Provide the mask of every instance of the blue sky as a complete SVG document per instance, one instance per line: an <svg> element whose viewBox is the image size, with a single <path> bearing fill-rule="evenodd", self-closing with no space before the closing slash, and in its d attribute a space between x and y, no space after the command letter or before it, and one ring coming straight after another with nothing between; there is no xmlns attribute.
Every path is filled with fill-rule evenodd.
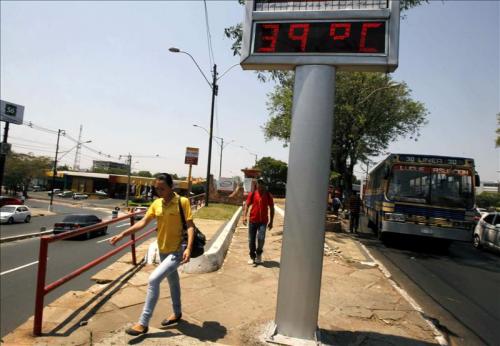
<svg viewBox="0 0 500 346"><path fill-rule="evenodd" d="M168 47L175 46L191 53L209 78L211 65L208 52L203 1L133 2L35 2L1 1L1 99L25 105L25 120L49 129L63 129L76 139L80 124L84 126L82 140L93 140L88 146L114 156L133 153L133 170L168 171L187 176L184 154L187 146L200 148L200 164L192 169L195 176L205 176L208 135L192 124L209 128L210 88L187 55L169 53ZM475 157L482 180L498 180L499 152L494 146L496 124L495 113L500 112L499 29L499 3L495 1L433 1L408 12L401 25L400 64L393 77L406 82L413 91L413 97L425 103L430 113L419 141L401 139L391 145L389 151ZM221 79L214 132L227 142L235 140L224 149L222 176L238 175L241 169L252 165L255 158L250 152L287 161L289 150L276 141L265 142L261 128L268 118L266 94L272 91L273 84L259 82L254 73L236 67ZM214 55L220 73L240 61L230 50L231 41L224 37L223 29L243 20L243 8L234 1L208 1L208 11ZM55 148L55 135L12 124L9 137L15 150L52 156ZM90 167L92 159L107 159L91 151L82 150L82 168ZM214 143L212 173L219 174L219 150ZM75 144L64 137L61 141L62 151L73 148ZM73 165L74 150L64 156L62 162ZM142 157L158 154L160 158Z"/></svg>

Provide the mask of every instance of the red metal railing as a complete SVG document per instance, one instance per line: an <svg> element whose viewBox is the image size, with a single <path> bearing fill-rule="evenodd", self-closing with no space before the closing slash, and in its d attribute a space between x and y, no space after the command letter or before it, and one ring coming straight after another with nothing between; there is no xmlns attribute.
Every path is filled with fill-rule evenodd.
<svg viewBox="0 0 500 346"><path fill-rule="evenodd" d="M38 269L35 308L34 325L33 332L35 336L41 336L43 316L44 298L48 293L79 275L104 261L129 246L131 247L132 259L133 264L137 265L135 246L136 242L143 239L155 231L156 227L147 231L136 238L134 233L131 236L131 240L119 246L100 257L92 261L59 279L47 285L46 284L47 261L48 247L49 243L74 237L89 232L101 230L103 226L106 226L124 220L129 219L132 226L134 223L134 216L146 213L143 211L132 213L94 225L73 230L58 235L48 236L41 236L40 243ZM200 194L189 198L192 208L195 210L203 206L204 194Z"/></svg>
<svg viewBox="0 0 500 346"><path fill-rule="evenodd" d="M33 333L37 336L41 335L43 315L44 298L48 293L86 271L99 264L129 246L131 247L133 265L137 265L135 247L135 243L143 239L155 231L156 227L147 231L136 238L134 233L131 236L131 240L119 246L112 250L61 278L47 285L46 284L47 261L48 247L49 243L70 238L89 232L100 231L102 227L124 220L129 219L132 226L134 223L134 216L145 212L132 213L91 226L80 228L57 235L49 236L42 236L40 239L40 245L38 269L36 295L35 307L34 326Z"/></svg>

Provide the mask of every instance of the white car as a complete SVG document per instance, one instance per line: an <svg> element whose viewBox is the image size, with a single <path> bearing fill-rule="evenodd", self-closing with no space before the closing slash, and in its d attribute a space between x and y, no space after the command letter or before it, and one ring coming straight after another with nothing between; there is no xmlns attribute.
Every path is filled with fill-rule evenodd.
<svg viewBox="0 0 500 346"><path fill-rule="evenodd" d="M88 199L86 198L90 197L86 194L80 193L74 193L72 198L76 200Z"/></svg>
<svg viewBox="0 0 500 346"><path fill-rule="evenodd" d="M482 215L478 223L475 228L474 233L473 244L474 248L489 247L500 250L500 213L496 212L490 212Z"/></svg>
<svg viewBox="0 0 500 346"><path fill-rule="evenodd" d="M31 212L27 206L21 205L6 205L0 208L0 223L7 223L11 224L15 222L24 222L29 223L31 219Z"/></svg>

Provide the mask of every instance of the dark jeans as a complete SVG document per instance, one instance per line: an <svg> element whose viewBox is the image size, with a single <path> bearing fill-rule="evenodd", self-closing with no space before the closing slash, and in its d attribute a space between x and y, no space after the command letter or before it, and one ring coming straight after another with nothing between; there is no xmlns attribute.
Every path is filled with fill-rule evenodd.
<svg viewBox="0 0 500 346"><path fill-rule="evenodd" d="M356 213L350 212L350 217L349 215L350 223L350 230L351 232L355 231L356 232L359 226L359 218L360 214L358 213Z"/></svg>
<svg viewBox="0 0 500 346"><path fill-rule="evenodd" d="M253 223L249 222L249 254L250 258L255 259L256 255L260 255L262 254L265 241L266 223ZM257 246L255 245L257 241Z"/></svg>

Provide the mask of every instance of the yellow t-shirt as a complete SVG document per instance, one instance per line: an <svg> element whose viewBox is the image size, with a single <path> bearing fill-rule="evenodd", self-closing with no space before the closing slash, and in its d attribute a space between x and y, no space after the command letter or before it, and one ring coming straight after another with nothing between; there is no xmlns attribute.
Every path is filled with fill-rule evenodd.
<svg viewBox="0 0 500 346"><path fill-rule="evenodd" d="M181 198L178 194L174 194L174 196L169 203L165 206L163 198L156 199L150 206L146 214L154 216L157 221L157 241L160 254L161 253L168 253L180 250L180 247L182 239L182 224L178 202L179 198L180 198L186 221L193 220L189 200L183 197Z"/></svg>

